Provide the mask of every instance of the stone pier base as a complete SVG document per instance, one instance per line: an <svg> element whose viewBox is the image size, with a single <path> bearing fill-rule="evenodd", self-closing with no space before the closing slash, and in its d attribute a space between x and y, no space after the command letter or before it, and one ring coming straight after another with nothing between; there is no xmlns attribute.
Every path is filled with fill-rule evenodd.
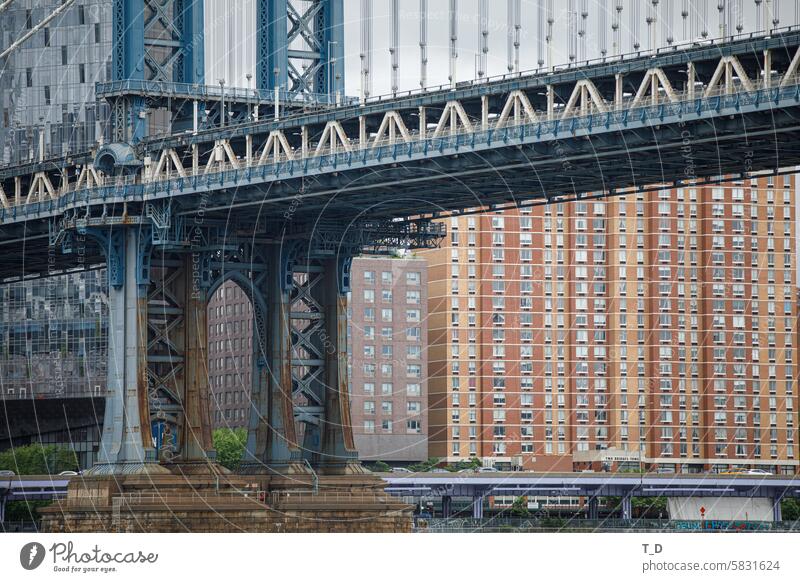
<svg viewBox="0 0 800 582"><path fill-rule="evenodd" d="M400 502L383 491L384 481L373 475L345 475L312 477L308 475L249 476L209 474L189 474L151 475L80 476L70 482L67 497L42 510L42 531L56 533L124 532L131 533L161 532L165 533L192 532L197 533L244 532L251 533L334 532L395 533L411 531L412 507Z"/></svg>

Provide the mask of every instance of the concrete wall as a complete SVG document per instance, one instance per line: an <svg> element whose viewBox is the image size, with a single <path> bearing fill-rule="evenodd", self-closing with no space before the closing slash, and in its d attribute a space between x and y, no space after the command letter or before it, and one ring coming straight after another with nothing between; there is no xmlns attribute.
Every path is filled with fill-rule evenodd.
<svg viewBox="0 0 800 582"><path fill-rule="evenodd" d="M732 520L773 521L773 503L771 499L763 498L735 498L729 497L725 498L703 497L681 498L668 498L668 509L670 518L674 520ZM704 518L700 511L701 507L705 508Z"/></svg>

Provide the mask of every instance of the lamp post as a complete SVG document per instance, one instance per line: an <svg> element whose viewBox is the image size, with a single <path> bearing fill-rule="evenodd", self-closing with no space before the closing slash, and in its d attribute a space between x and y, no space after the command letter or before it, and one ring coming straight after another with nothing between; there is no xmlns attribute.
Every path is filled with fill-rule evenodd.
<svg viewBox="0 0 800 582"><path fill-rule="evenodd" d="M250 100L251 96L250 91L252 76L251 72L246 74L247 83L247 87L248 109L248 121L252 121L252 112L251 110L252 106Z"/></svg>
<svg viewBox="0 0 800 582"><path fill-rule="evenodd" d="M221 88L221 104L220 121L221 127L225 127L225 81L222 77L218 82Z"/></svg>
<svg viewBox="0 0 800 582"><path fill-rule="evenodd" d="M331 47L334 45L339 45L338 41L328 41L328 63L327 78L328 84L327 91L329 100L331 99L332 87L332 79L336 72L336 59L332 55Z"/></svg>

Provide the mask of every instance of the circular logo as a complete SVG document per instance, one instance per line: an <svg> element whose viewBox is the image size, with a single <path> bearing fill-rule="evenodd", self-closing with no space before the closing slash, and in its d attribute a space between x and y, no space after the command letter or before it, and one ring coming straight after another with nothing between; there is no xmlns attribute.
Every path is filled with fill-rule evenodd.
<svg viewBox="0 0 800 582"><path fill-rule="evenodd" d="M43 545L37 542L30 542L23 546L20 552L20 562L23 568L27 570L33 570L40 566L45 557L45 549Z"/></svg>

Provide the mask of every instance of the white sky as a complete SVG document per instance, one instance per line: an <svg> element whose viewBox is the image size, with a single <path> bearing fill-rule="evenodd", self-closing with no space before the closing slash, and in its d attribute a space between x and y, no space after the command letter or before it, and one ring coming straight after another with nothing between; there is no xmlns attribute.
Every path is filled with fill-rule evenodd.
<svg viewBox="0 0 800 582"><path fill-rule="evenodd" d="M205 0L207 37L206 42L207 82L215 84L220 77L230 85L246 87L246 74L255 71L255 0ZM586 26L587 58L599 56L600 34L598 28L600 10L606 10L606 43L611 53L613 40L611 28L613 12L618 0L552 0L554 8L552 65L569 62L570 27L569 7L574 5L579 13L585 5L589 15ZM691 16L701 20L705 14L706 25L695 27L695 39L705 27L711 37L720 36L718 0L660 0L655 27L657 44L665 45L665 22L678 42L684 38L684 27L680 14L686 2ZM419 88L419 0L398 0L400 17L399 90ZM449 67L449 39L448 0L428 0L429 86L448 83ZM373 95L390 93L390 0L373 0ZM479 49L480 27L479 0L458 0L459 41L458 80L467 80L475 77L475 56ZM361 0L344 0L345 20L346 90L351 96L360 93ZM489 40L488 71L490 75L506 73L507 59L507 0L488 0L488 18ZM638 35L642 51L649 46L646 22L650 2L646 0L621 0L623 9L621 20L622 52L631 52L635 33L631 20L635 5L638 10ZM522 0L521 70L529 70L537 67L537 0ZM756 31L755 0L725 0L732 11L741 4L744 32ZM798 22L799 0L779 2L779 27ZM662 23L662 13L672 17ZM685 37L693 36L689 26Z"/></svg>

